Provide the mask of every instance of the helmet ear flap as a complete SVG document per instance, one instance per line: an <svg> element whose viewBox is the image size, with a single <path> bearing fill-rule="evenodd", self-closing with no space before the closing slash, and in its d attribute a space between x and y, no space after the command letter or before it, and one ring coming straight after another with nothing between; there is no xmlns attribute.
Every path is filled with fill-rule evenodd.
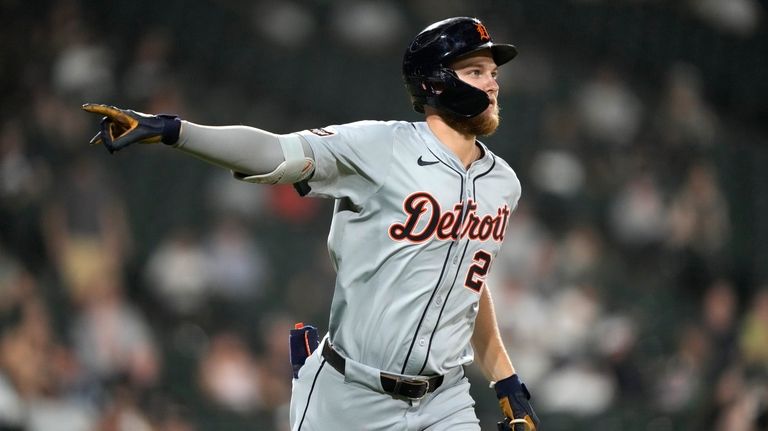
<svg viewBox="0 0 768 431"><path fill-rule="evenodd" d="M427 97L427 104L465 118L470 118L480 114L489 106L490 102L487 94L483 91L459 79L454 70L443 68L439 71L439 78L433 83L442 90L429 93L432 97Z"/></svg>
<svg viewBox="0 0 768 431"><path fill-rule="evenodd" d="M452 113L461 117L470 118L480 114L487 109L490 103L488 96L482 91L474 87L465 84L459 86L447 89L438 95L439 106Z"/></svg>
<svg viewBox="0 0 768 431"><path fill-rule="evenodd" d="M444 82L441 80L437 80L434 79L430 80L426 80L422 81L422 88L429 94L434 95L438 95L444 91L446 87Z"/></svg>
<svg viewBox="0 0 768 431"><path fill-rule="evenodd" d="M488 106L490 102L487 94L481 90L474 87L461 80L452 69L443 67L436 70L429 76L412 76L406 78L406 86L411 96L412 105L417 112L424 113L424 105L428 105L461 117L470 118L482 113Z"/></svg>

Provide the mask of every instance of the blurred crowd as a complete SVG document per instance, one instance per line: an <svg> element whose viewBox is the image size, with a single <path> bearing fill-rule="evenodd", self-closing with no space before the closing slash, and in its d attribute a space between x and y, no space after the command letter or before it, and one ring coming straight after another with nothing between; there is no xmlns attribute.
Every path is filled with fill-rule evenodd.
<svg viewBox="0 0 768 431"><path fill-rule="evenodd" d="M326 330L334 277L325 246L332 203L299 198L291 186L261 187L234 181L230 174L159 146L132 148L113 155L87 145L99 122L78 108L84 102L103 102L151 113L174 112L192 121L208 124L248 124L280 133L363 119L419 119L410 109L399 79L399 60L406 41L427 23L451 15L479 15L497 40L517 42L522 55L500 71L502 123L499 133L484 140L518 172L524 190L490 280L502 333L516 367L531 388L546 429L768 431L768 283L765 262L739 262L740 248L766 219L737 220L740 198L767 197L759 180L727 188L727 179L740 179L735 156L766 160L765 149L735 143L745 126L708 99L707 81L697 64L673 60L660 63L650 78L604 55L597 63L561 53L520 22L541 16L512 3L484 2L471 8L453 1L263 2L166 2L167 15L148 1L3 1L0 34L2 104L0 108L0 430L123 431L286 430L291 381L286 338L294 322L305 321ZM764 41L758 2L711 0L678 12L722 36ZM483 429L494 429L499 408L478 369L468 369ZM597 2L563 2L598 21ZM629 1L613 10L619 14L641 7ZM754 190L754 195L728 192L736 187Z"/></svg>

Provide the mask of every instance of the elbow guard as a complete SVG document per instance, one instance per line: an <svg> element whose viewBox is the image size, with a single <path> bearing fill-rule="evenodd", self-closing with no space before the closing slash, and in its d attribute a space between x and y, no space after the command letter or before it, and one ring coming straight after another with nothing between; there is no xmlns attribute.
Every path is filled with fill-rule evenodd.
<svg viewBox="0 0 768 431"><path fill-rule="evenodd" d="M265 174L253 175L249 175L237 172L232 173L236 179L248 182L263 184L292 184L305 180L310 177L314 170L314 160L305 154L300 136L296 134L279 136L279 141L282 148L284 159L272 172Z"/></svg>

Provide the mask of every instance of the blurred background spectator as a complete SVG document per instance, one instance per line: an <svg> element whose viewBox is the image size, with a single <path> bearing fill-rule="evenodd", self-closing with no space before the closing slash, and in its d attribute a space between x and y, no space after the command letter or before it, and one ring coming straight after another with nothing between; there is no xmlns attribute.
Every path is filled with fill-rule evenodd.
<svg viewBox="0 0 768 431"><path fill-rule="evenodd" d="M758 0L661 2L587 0L513 1L225 1L119 2L12 0L0 4L0 394L0 430L100 430L285 430L291 385L286 336L295 321L311 322L326 332L334 276L325 243L333 203L298 198L291 187L260 187L233 180L230 174L157 145L110 155L87 145L97 123L78 108L84 102L106 102L146 112L175 112L189 120L209 124L248 124L280 133L366 119L420 119L411 110L399 76L402 51L412 36L429 23L453 15L472 15L484 19L496 39L514 41L521 55L499 72L503 126L485 141L517 171L524 189L489 284L494 291L500 328L516 367L532 388L546 430L768 431L768 129L766 2ZM499 408L477 369L468 368L483 429L495 429ZM161 6L170 13L147 14Z"/></svg>

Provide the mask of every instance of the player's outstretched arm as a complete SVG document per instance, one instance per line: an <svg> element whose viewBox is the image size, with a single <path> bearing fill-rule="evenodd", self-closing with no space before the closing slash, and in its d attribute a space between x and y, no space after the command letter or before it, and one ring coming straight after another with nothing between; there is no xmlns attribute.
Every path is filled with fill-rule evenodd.
<svg viewBox="0 0 768 431"><path fill-rule="evenodd" d="M503 344L495 315L493 303L489 289L486 285L481 292L480 305L472 338L472 342L476 357L476 361L485 375L493 384L504 417L502 421L498 423L499 430L530 431L540 431L539 420L530 403L530 394L525 386L521 381L514 368Z"/></svg>
<svg viewBox="0 0 768 431"><path fill-rule="evenodd" d="M269 184L298 182L308 178L314 170L314 158L308 144L297 134L279 135L255 128L244 126L204 126L181 120L175 115L151 115L101 104L86 104L81 107L88 112L103 115L99 132L91 139L90 144L102 144L111 154L135 143L164 143L207 162L232 170L236 178L252 182Z"/></svg>

